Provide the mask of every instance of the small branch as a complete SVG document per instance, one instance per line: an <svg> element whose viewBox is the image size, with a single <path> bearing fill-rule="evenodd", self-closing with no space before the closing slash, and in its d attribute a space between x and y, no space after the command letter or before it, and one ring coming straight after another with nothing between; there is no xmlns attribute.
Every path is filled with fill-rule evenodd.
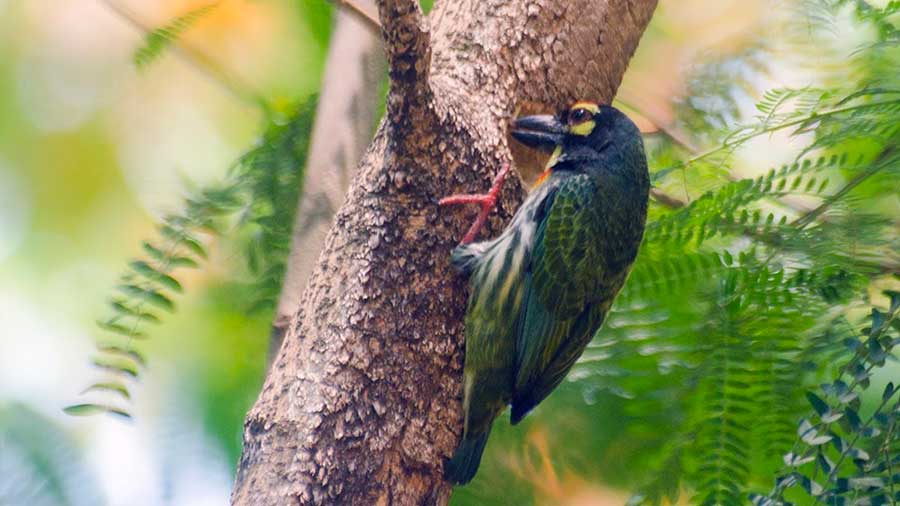
<svg viewBox="0 0 900 506"><path fill-rule="evenodd" d="M424 15L417 0L378 0L377 4L388 58L392 89L401 90L406 88L410 89L426 85L428 69L430 62L430 37L425 25Z"/></svg>
<svg viewBox="0 0 900 506"><path fill-rule="evenodd" d="M240 100L259 107L268 114L269 109L268 104L264 97L252 90L250 86L243 83L235 76L201 53L176 40L172 45L173 52L194 69L207 77L210 81L219 86L228 93ZM99 0L115 14L145 36L153 31L153 27L141 20L137 14L114 0Z"/></svg>
<svg viewBox="0 0 900 506"><path fill-rule="evenodd" d="M671 140L671 141L690 153L695 154L701 150L690 140L690 136L676 126L665 120L651 109L646 107L640 107L628 100L621 97L623 89L615 100L626 108L634 111L656 127L658 131Z"/></svg>
<svg viewBox="0 0 900 506"><path fill-rule="evenodd" d="M657 188L651 188L650 193L651 196L655 201L664 206L673 209L678 209L684 207L686 203L676 197L672 196Z"/></svg>
<svg viewBox="0 0 900 506"><path fill-rule="evenodd" d="M848 112L861 108L872 107L873 103L834 109L756 131L747 134L725 142L715 148L699 153L696 147L688 140L688 136L676 127L669 125L643 110L627 102L617 99L622 104L638 113L653 124L661 132L676 144L694 155L682 165L686 167L695 162L739 145L748 140L761 135L819 120L821 118ZM803 215L792 224L802 227L819 218L828 207L881 168L880 165L877 169L864 172L859 175L846 186L815 209L810 210L802 205L784 198L774 199L779 203ZM679 208L685 205L681 200L670 196L658 189L651 189L651 196L659 203L671 208ZM879 160L883 160L893 149L889 148L879 156ZM729 179L736 182L739 178L729 173ZM898 101L887 101L893 103Z"/></svg>
<svg viewBox="0 0 900 506"><path fill-rule="evenodd" d="M889 100L837 108L819 113L814 113L808 116L744 134L730 139L718 146L702 153L697 154L683 163L684 167L723 151L734 148L753 138L769 133L771 133L796 126L805 126L818 121L823 118L863 109L893 104L900 103L900 100Z"/></svg>
<svg viewBox="0 0 900 506"><path fill-rule="evenodd" d="M356 12L341 10L336 14L321 84L319 101L311 134L304 180L296 214L291 248L270 342L271 358L277 353L292 318L299 308L301 295L313 270L335 212L341 205L349 185L355 176L358 163L370 141L377 118L381 87L386 69L380 29L372 30L369 22ZM356 0L355 5L375 5L371 0Z"/></svg>
<svg viewBox="0 0 900 506"><path fill-rule="evenodd" d="M792 226L802 228L818 218L822 214L831 206L864 181L884 168L886 164L886 160L895 152L895 146L891 146L884 149L868 169L858 174L839 190L830 196L814 209L808 212L793 222Z"/></svg>
<svg viewBox="0 0 900 506"><path fill-rule="evenodd" d="M337 6L353 13L368 24L375 30L381 31L381 23L379 22L377 8L370 0L330 0Z"/></svg>

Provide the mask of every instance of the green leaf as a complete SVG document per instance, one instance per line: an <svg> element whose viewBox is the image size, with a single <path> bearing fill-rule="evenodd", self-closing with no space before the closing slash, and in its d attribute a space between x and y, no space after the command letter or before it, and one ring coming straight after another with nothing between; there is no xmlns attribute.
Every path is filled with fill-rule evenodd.
<svg viewBox="0 0 900 506"><path fill-rule="evenodd" d="M115 345L101 345L97 347L99 351L115 355L129 359L141 366L146 366L146 361L143 355L138 351L132 348L125 348Z"/></svg>
<svg viewBox="0 0 900 506"><path fill-rule="evenodd" d="M174 311L174 303L168 298L157 291L150 289L144 288L131 284L119 285L118 289L124 293L130 296L141 299L162 309L169 311Z"/></svg>
<svg viewBox="0 0 900 506"><path fill-rule="evenodd" d="M885 318L884 313L880 312L877 308L873 308L871 312L872 325L870 333L870 336L879 333L885 322ZM873 341L870 337L869 341L870 345ZM877 340L874 340L875 344L878 344Z"/></svg>
<svg viewBox="0 0 900 506"><path fill-rule="evenodd" d="M845 419L848 423L851 430L855 432L858 431L861 425L861 421L857 413L854 409L850 408L846 408L844 411L845 415Z"/></svg>
<svg viewBox="0 0 900 506"><path fill-rule="evenodd" d="M160 229L162 234L177 244L181 244L201 258L205 259L207 258L207 254L200 241L186 231L184 230L176 229L168 225L162 225Z"/></svg>
<svg viewBox="0 0 900 506"><path fill-rule="evenodd" d="M144 44L133 53L133 62L138 69L144 69L153 62L172 44L185 32L205 16L211 13L219 5L218 2L191 10L185 14L176 18L166 25L151 31L145 37Z"/></svg>
<svg viewBox="0 0 900 506"><path fill-rule="evenodd" d="M152 258L160 262L164 262L168 256L164 252L149 242L145 241L142 243L142 247L147 254Z"/></svg>
<svg viewBox="0 0 900 506"><path fill-rule="evenodd" d="M890 298L890 304L889 313L893 314L897 312L900 307L900 291L886 290L882 293Z"/></svg>
<svg viewBox="0 0 900 506"><path fill-rule="evenodd" d="M805 476L801 476L799 480L800 484L811 496L816 497L820 496L824 492L824 488L817 482Z"/></svg>
<svg viewBox="0 0 900 506"><path fill-rule="evenodd" d="M128 305L124 299L115 299L110 301L110 304L113 309L122 316L127 316L153 323L159 323L160 319L154 314L137 309Z"/></svg>
<svg viewBox="0 0 900 506"><path fill-rule="evenodd" d="M157 283L171 290L179 293L183 293L183 287L178 281L171 276L160 271L152 267L146 262L139 260L130 263L129 265L133 271L143 276L149 280Z"/></svg>
<svg viewBox="0 0 900 506"><path fill-rule="evenodd" d="M131 397L129 390L123 384L116 382L99 382L101 383L96 383L90 386L82 392L82 394L94 391L108 391L116 393L129 400Z"/></svg>
<svg viewBox="0 0 900 506"><path fill-rule="evenodd" d="M193 268L198 268L199 264L194 260L188 257L180 256L176 256L168 259L168 265L173 269L182 267Z"/></svg>
<svg viewBox="0 0 900 506"><path fill-rule="evenodd" d="M885 484L883 479L879 477L856 477L848 479L849 485L851 489L856 489L883 488Z"/></svg>
<svg viewBox="0 0 900 506"><path fill-rule="evenodd" d="M64 412L72 416L87 416L101 414L113 414L127 419L131 418L130 414L119 408L107 405L86 403L68 406L63 409Z"/></svg>
<svg viewBox="0 0 900 506"><path fill-rule="evenodd" d="M784 455L783 459L786 466L793 467L798 467L809 462L811 462L816 459L814 455L807 455L807 456L796 454L791 452Z"/></svg>
<svg viewBox="0 0 900 506"><path fill-rule="evenodd" d="M829 474L834 468L834 463L823 453L819 453L817 456L817 463L824 473Z"/></svg>
<svg viewBox="0 0 900 506"><path fill-rule="evenodd" d="M798 432L801 438L801 440L811 446L818 446L829 442L832 440L832 436L819 434L817 430L810 424L808 420L803 420L800 425Z"/></svg>
<svg viewBox="0 0 900 506"><path fill-rule="evenodd" d="M822 416L829 412L829 406L819 397L815 393L811 392L807 392L806 396L808 400L818 414Z"/></svg>
<svg viewBox="0 0 900 506"><path fill-rule="evenodd" d="M136 329L134 325L125 325L113 319L109 320L96 322L100 328L125 337L139 339L147 337L144 333Z"/></svg>
<svg viewBox="0 0 900 506"><path fill-rule="evenodd" d="M138 370L136 365L131 360L108 357L97 357L92 360L94 366L113 373L120 373L135 378L138 376Z"/></svg>
<svg viewBox="0 0 900 506"><path fill-rule="evenodd" d="M181 243L194 253L199 257L203 259L207 259L208 257L207 253L203 246L197 240L187 237L183 238Z"/></svg>

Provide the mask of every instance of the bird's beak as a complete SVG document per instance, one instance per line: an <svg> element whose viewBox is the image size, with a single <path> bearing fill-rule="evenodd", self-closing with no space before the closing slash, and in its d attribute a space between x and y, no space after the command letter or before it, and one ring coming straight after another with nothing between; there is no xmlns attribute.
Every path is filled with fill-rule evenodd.
<svg viewBox="0 0 900 506"><path fill-rule="evenodd" d="M565 125L556 117L551 115L534 115L521 117L515 120L511 132L512 136L520 142L530 147L542 150L548 153L552 153L556 147L561 144L566 133Z"/></svg>

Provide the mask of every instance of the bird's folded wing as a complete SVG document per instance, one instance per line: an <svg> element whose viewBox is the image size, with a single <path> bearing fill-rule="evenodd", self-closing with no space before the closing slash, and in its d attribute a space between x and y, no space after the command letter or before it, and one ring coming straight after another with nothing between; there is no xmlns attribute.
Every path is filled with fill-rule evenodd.
<svg viewBox="0 0 900 506"><path fill-rule="evenodd" d="M600 219L591 200L595 195L595 186L588 176L579 175L568 178L560 184L538 227L529 270L525 282L525 298L517 329L517 368L514 395L514 420L517 411L523 415L546 396L560 382L579 355L588 336L581 335L593 330L595 322L603 314L595 315L588 304L595 296L604 263L599 246L598 227L593 225Z"/></svg>

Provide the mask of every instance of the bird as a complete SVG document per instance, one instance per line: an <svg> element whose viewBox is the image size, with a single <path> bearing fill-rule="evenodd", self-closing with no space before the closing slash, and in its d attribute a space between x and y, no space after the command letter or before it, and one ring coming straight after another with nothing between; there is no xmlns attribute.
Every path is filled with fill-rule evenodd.
<svg viewBox="0 0 900 506"><path fill-rule="evenodd" d="M626 115L614 107L591 101L580 101L554 114L525 116L514 120L510 134L526 146L551 154L544 172L503 232L493 240L473 241L496 202L509 168L506 164L494 181L489 193L482 195L455 195L440 200L441 205L478 203L482 212L459 246L452 251L451 262L461 275L468 277L469 296L465 321L465 352L463 378L464 429L461 442L444 467L445 478L452 484L463 485L475 478L494 420L511 405L510 423L517 424L559 385L601 326L638 253L646 221L650 181L641 132Z"/></svg>

